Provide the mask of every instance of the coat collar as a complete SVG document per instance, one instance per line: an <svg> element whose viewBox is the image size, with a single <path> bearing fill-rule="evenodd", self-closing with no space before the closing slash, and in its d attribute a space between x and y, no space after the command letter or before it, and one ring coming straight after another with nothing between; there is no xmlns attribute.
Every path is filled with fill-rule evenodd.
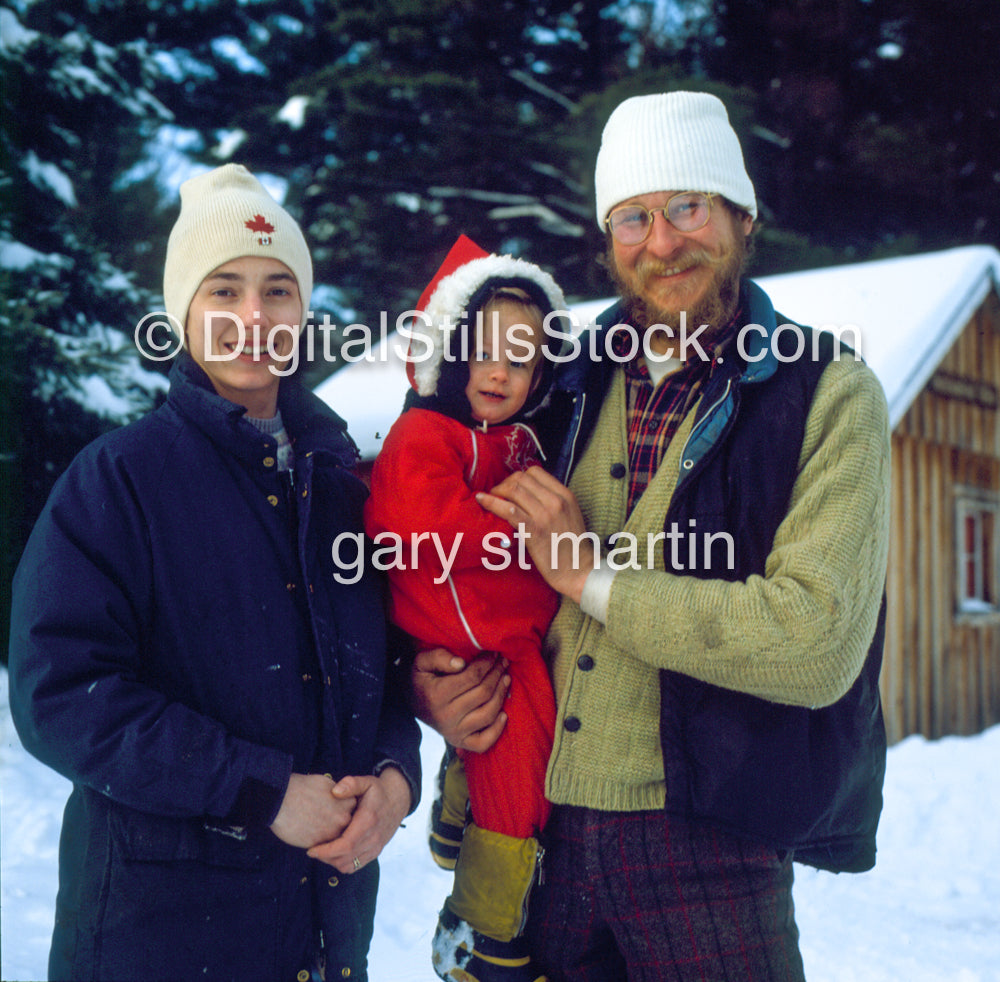
<svg viewBox="0 0 1000 982"><path fill-rule="evenodd" d="M179 414L203 432L214 442L242 459L255 460L260 457L261 443L270 439L245 419L245 408L224 398L215 392L207 375L185 351L175 361L170 371L168 402ZM312 393L302 387L296 380L284 378L279 386L278 407L284 424L299 454L322 451L332 454L340 466L352 467L360 457L356 446L348 434L345 421Z"/></svg>

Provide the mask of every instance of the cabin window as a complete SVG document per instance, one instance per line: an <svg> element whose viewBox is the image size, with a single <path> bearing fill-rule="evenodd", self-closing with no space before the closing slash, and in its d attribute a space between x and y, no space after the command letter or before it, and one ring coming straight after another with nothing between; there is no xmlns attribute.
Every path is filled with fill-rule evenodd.
<svg viewBox="0 0 1000 982"><path fill-rule="evenodd" d="M957 586L958 610L964 614L992 613L1000 609L997 592L1000 569L1000 544L998 540L998 515L1000 511L1000 495L981 492L960 492L956 499Z"/></svg>

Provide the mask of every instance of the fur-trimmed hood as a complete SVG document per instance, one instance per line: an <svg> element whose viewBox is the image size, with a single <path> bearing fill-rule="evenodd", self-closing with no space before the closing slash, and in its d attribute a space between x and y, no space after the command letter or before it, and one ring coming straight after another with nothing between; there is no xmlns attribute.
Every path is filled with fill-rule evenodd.
<svg viewBox="0 0 1000 982"><path fill-rule="evenodd" d="M531 262L508 255L486 254L463 236L449 254L431 287L430 295L412 322L408 373L412 391L407 394L406 407L416 406L441 412L475 426L464 391L468 382L468 354L475 349L476 315L492 292L501 286L522 289L541 310L543 317L566 309L565 297L552 276ZM553 359L542 353L542 378L526 404L511 422L523 419L540 406L546 398L552 379ZM473 249L478 256L461 262Z"/></svg>

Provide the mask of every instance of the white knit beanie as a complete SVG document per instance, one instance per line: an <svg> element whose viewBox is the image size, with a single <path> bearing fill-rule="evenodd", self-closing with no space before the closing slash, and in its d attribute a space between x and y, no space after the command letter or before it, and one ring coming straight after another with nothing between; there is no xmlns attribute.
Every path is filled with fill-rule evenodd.
<svg viewBox="0 0 1000 982"><path fill-rule="evenodd" d="M204 278L226 262L246 256L273 258L285 264L296 278L302 303L302 327L306 322L312 292L313 276L311 256L298 224L267 192L261 183L242 165L228 164L187 180L180 186L181 210L168 241L164 273L164 303L174 329L183 331L191 301Z"/></svg>
<svg viewBox="0 0 1000 982"><path fill-rule="evenodd" d="M596 211L598 225L604 230L604 222L613 207L635 196L664 191L697 191L718 193L756 219L757 212L754 188L746 171L739 140L731 126L723 103L716 97L706 93L679 91L628 98L615 109L605 125L595 171Z"/></svg>

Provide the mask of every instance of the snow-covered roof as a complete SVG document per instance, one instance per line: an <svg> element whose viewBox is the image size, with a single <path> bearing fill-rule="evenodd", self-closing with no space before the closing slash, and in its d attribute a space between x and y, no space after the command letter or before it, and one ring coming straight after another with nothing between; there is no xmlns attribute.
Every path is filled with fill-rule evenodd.
<svg viewBox="0 0 1000 982"><path fill-rule="evenodd" d="M893 428L903 416L990 290L1000 291L1000 252L989 246L967 246L939 252L764 277L757 280L780 313L797 322L834 331L860 350L885 387ZM393 335L370 351L370 361L358 361L341 369L318 386L315 392L344 418L365 459L374 458L389 427L399 415L408 385L405 372L405 340ZM585 324L613 301L602 299L572 306L573 313Z"/></svg>
<svg viewBox="0 0 1000 982"><path fill-rule="evenodd" d="M889 407L891 425L895 427L946 355L977 308L992 289L1000 292L1000 252L990 246L966 246L945 251L766 277L758 280L778 311L799 322L821 328L857 327L861 352L884 386Z"/></svg>

